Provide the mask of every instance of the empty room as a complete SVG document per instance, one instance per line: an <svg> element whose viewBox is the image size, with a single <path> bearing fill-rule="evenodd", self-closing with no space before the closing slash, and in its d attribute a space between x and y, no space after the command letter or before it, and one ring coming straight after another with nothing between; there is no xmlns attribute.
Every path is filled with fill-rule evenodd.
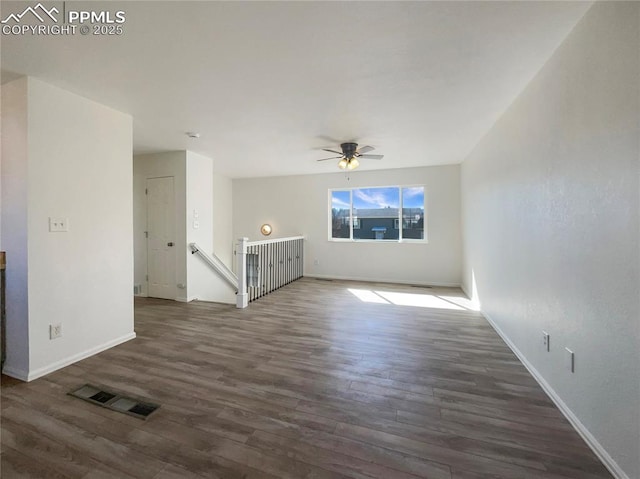
<svg viewBox="0 0 640 479"><path fill-rule="evenodd" d="M121 479L229 478L640 479L640 3L627 1L34 1L0 2L1 130L0 185L0 288L2 375L0 398L0 478Z"/></svg>

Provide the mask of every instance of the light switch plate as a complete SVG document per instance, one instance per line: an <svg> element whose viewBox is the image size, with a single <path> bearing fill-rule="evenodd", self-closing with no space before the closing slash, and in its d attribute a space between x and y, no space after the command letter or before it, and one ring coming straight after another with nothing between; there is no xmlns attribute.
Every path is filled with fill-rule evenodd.
<svg viewBox="0 0 640 479"><path fill-rule="evenodd" d="M543 334L543 344L546 351L549 352L550 350L550 336L547 332L543 330L542 332Z"/></svg>

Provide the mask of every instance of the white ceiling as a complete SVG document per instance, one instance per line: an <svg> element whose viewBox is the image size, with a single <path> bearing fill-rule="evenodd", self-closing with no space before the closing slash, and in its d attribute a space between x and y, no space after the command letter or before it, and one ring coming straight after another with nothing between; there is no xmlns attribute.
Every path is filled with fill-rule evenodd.
<svg viewBox="0 0 640 479"><path fill-rule="evenodd" d="M1 47L3 82L20 74L28 74L133 115L135 153L187 149L212 157L217 172L233 178L335 172L336 162L315 162L329 155L317 149L348 140L375 146L385 159L364 161L361 169L381 169L460 163L543 65L589 7L591 2L249 2L147 2L83 2L86 9L125 10L126 18L123 36L16 37L3 35ZM196 141L186 138L185 131L198 131L202 137ZM15 8L3 2L2 17Z"/></svg>

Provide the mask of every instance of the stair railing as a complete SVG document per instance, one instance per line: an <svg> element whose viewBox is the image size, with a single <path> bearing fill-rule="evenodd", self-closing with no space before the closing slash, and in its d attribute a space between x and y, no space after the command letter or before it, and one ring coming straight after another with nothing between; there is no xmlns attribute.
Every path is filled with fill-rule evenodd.
<svg viewBox="0 0 640 479"><path fill-rule="evenodd" d="M246 308L249 302L253 301L303 276L304 256L304 236L295 236L284 238L249 242L247 238L240 238L237 243L236 254L238 278L237 308Z"/></svg>
<svg viewBox="0 0 640 479"><path fill-rule="evenodd" d="M210 255L205 252L197 243L190 243L189 245L192 251L192 254L197 254L213 269L234 288L237 290L239 282L238 277L226 266L222 260L213 253Z"/></svg>

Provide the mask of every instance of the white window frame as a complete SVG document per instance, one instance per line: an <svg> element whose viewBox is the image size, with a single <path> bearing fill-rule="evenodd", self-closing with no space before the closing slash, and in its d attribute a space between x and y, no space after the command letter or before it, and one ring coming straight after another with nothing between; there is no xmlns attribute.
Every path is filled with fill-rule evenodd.
<svg viewBox="0 0 640 479"><path fill-rule="evenodd" d="M328 191L328 240L332 242L363 242L386 243L428 243L426 222L427 212L427 189L425 185L392 185L388 186L363 186L347 188L330 188ZM399 239L385 239L381 240L371 239L362 239L354 238L353 233L354 229L360 229L361 225L358 216L353 214L353 190L369 188L397 188L399 191L399 199L398 218L394 219L394 226L398 225ZM423 218L423 239L403 238L403 189L411 188L418 187L423 188L424 195ZM350 203L349 214L349 223L351 226L349 229L349 238L334 238L332 235L333 231L332 224L333 192L349 191L349 199ZM357 228L353 222L357 223Z"/></svg>

